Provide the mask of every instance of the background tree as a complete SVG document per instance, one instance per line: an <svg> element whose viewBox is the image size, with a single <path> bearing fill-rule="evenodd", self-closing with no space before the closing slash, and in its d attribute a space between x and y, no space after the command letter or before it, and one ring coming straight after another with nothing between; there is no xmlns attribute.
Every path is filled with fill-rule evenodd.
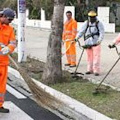
<svg viewBox="0 0 120 120"><path fill-rule="evenodd" d="M54 1L55 0L41 0L41 6L45 11L49 11L44 13L46 14L45 15L47 20L51 20L53 13L54 3L53 5Z"/></svg>
<svg viewBox="0 0 120 120"><path fill-rule="evenodd" d="M0 9L3 10L1 9L9 7L15 10L17 10L17 0L0 0Z"/></svg>
<svg viewBox="0 0 120 120"><path fill-rule="evenodd" d="M75 14L76 16L75 17L77 21L83 21L87 19L87 14L90 9L97 9L98 6L108 6L112 8L109 10L112 12L116 11L111 7L111 4L111 3L116 2L120 2L120 0L100 0L99 2L96 0L65 0L65 5L68 6L75 6L76 14ZM46 17L47 20L51 20L53 13L54 0L26 0L26 4L28 9L29 9L29 14L30 12L29 17L31 19L40 19L40 13L42 7L45 11ZM17 13L17 0L0 0L0 9L4 8L5 7L10 7L15 9Z"/></svg>
<svg viewBox="0 0 120 120"><path fill-rule="evenodd" d="M54 0L54 8L52 22L52 30L50 35L49 38L48 46L47 51L47 59L44 72L43 73L42 79L43 83L48 84L53 84L59 82L61 82L62 78L62 72L61 55L61 43L63 27L63 20L64 6L65 0Z"/></svg>

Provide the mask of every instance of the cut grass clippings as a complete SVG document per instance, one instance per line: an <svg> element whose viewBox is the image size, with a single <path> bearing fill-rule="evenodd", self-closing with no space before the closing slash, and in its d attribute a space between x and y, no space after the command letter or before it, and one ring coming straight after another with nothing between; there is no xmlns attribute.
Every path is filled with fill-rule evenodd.
<svg viewBox="0 0 120 120"><path fill-rule="evenodd" d="M118 119L116 120L120 120L120 92L114 91L116 90L108 89L107 93L102 93L97 95L93 95L92 92L95 90L96 86L96 85L92 83L87 80L82 79L80 78L76 80L77 79L72 78L70 74L68 72L64 72L64 79L68 82L63 83L59 83L54 85L50 85L50 87L51 87L79 101L94 109L111 118ZM39 61L39 60L28 58L28 61L20 64L23 68L27 70L28 74L32 77L40 81L41 77L41 71L43 71L44 65L44 63ZM15 54L14 54L11 56L15 59L17 59L17 55ZM13 67L12 63L9 65ZM102 87L104 87L103 85Z"/></svg>
<svg viewBox="0 0 120 120"><path fill-rule="evenodd" d="M96 86L96 85L89 82L81 82L77 81L79 82L65 83L53 85L51 85L51 87L57 90L62 92L67 95L79 101L96 110L108 116L108 117L115 118L118 120L120 120L120 92L115 91L111 89L108 90L107 93L102 93L97 95L93 95L92 93Z"/></svg>

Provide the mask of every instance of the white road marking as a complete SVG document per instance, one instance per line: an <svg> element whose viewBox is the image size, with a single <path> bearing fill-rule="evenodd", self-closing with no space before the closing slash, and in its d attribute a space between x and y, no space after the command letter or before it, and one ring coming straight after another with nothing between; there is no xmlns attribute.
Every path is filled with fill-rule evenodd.
<svg viewBox="0 0 120 120"><path fill-rule="evenodd" d="M8 101L4 103L4 107L9 108L10 112L11 113L0 113L0 120L35 120L33 119L27 114L19 108L13 103L9 101Z"/></svg>
<svg viewBox="0 0 120 120"><path fill-rule="evenodd" d="M11 86L7 85L7 91L9 92L17 98L20 99L25 99L28 98L13 88Z"/></svg>

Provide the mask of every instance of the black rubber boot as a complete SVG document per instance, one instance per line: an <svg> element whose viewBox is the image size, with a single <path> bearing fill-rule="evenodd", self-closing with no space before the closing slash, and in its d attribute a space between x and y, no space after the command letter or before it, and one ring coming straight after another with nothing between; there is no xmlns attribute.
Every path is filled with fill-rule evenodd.
<svg viewBox="0 0 120 120"><path fill-rule="evenodd" d="M99 73L94 73L95 76L99 76Z"/></svg>
<svg viewBox="0 0 120 120"><path fill-rule="evenodd" d="M0 107L0 113L9 113L9 109L3 108L5 107Z"/></svg>
<svg viewBox="0 0 120 120"><path fill-rule="evenodd" d="M70 67L76 67L76 65L70 65Z"/></svg>
<svg viewBox="0 0 120 120"><path fill-rule="evenodd" d="M65 64L65 66L70 66L70 64Z"/></svg>
<svg viewBox="0 0 120 120"><path fill-rule="evenodd" d="M84 74L93 74L93 72L92 71L88 71Z"/></svg>

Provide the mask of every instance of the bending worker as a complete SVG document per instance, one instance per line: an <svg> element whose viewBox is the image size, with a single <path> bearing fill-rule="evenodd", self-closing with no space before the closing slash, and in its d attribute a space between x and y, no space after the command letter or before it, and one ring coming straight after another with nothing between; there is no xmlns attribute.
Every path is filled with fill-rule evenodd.
<svg viewBox="0 0 120 120"><path fill-rule="evenodd" d="M9 111L9 109L3 107L4 99L4 98L6 91L7 76L9 61L9 59L8 54L12 53L14 49L16 46L16 44L14 32L13 28L9 25L14 18L15 14L13 10L9 8L4 9L2 12L0 12L1 15L0 16L0 112L4 113L8 113Z"/></svg>
<svg viewBox="0 0 120 120"><path fill-rule="evenodd" d="M76 20L72 19L72 12L71 11L67 11L66 13L67 19L64 25L62 38L63 42L65 42L66 47L66 51L67 63L66 62L65 66L76 67L76 44L74 40L76 36L77 32L77 24Z"/></svg>
<svg viewBox="0 0 120 120"><path fill-rule="evenodd" d="M87 55L87 70L86 74L93 74L93 72L95 76L98 76L100 73L100 59L101 49L101 45L100 45L103 39L104 35L104 28L103 24L99 21L98 21L97 17L97 13L94 11L90 11L88 14L88 20L84 22L83 26L82 27L78 33L75 40L77 41L77 40L83 36L84 36L84 44L85 42L84 48L86 49Z"/></svg>

